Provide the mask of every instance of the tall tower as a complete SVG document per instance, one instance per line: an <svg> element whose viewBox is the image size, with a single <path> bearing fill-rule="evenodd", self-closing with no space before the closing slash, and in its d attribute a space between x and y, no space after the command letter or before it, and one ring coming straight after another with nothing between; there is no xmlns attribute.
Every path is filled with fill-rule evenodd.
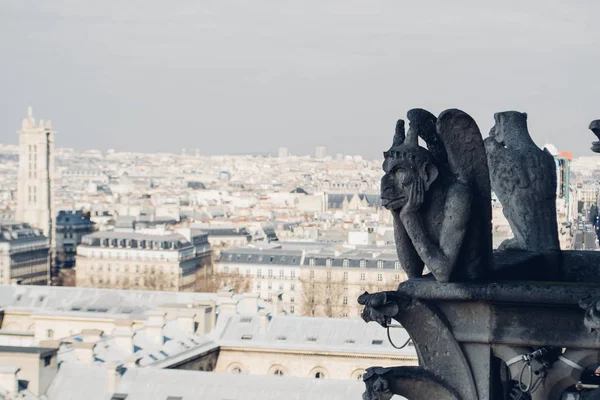
<svg viewBox="0 0 600 400"><path fill-rule="evenodd" d="M40 120L37 125L32 113L32 108L28 107L28 116L23 119L21 129L19 133L19 159L18 182L18 200L16 216L16 221L27 223L42 230L50 240L51 249L54 249L55 218L53 198L54 152L54 132L51 127L51 122Z"/></svg>

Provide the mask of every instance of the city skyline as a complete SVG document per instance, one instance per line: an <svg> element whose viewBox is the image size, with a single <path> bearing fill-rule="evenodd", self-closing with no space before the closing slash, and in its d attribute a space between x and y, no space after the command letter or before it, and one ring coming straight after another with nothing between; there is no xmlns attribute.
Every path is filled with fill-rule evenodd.
<svg viewBox="0 0 600 400"><path fill-rule="evenodd" d="M594 105L600 82L595 79L600 32L593 19L600 11L600 5L589 1L574 6L555 2L507 2L491 7L465 0L449 5L437 0L427 5L383 1L374 5L358 1L297 4L270 3L249 7L235 0L232 4L183 2L175 9L165 3L143 2L144 14L136 12L143 3L110 1L92 5L73 1L24 3L8 0L0 4L0 18L6 33L0 41L6 61L0 68L0 78L6 93L0 97L0 142L17 143L14 134L24 110L30 103L40 117L52 117L58 130L56 147L91 148L147 152L167 151L177 153L182 148L200 148L203 155L276 152L278 147L287 147L299 154L313 154L317 144L345 154L358 154L371 159L380 157L381 150L390 146L395 121L416 105L436 113L457 106L475 117L484 136L493 124L493 112L512 109L528 112L532 137L538 144L553 143L561 151L572 151L576 157L588 153L590 139L587 124L598 116Z"/></svg>

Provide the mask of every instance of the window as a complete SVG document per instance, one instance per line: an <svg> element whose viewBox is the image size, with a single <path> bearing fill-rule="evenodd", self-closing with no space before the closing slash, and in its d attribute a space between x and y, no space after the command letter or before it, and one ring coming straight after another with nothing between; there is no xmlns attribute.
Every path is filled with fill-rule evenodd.
<svg viewBox="0 0 600 400"><path fill-rule="evenodd" d="M348 303L348 297L344 296L343 299L342 303L344 304L342 305L347 305Z"/></svg>
<svg viewBox="0 0 600 400"><path fill-rule="evenodd" d="M310 278L311 280L314 279L314 271L310 271Z"/></svg>
<svg viewBox="0 0 600 400"><path fill-rule="evenodd" d="M381 345L383 344L383 340L372 340L372 345Z"/></svg>
<svg viewBox="0 0 600 400"><path fill-rule="evenodd" d="M397 261L395 263L395 269L398 270L400 269L400 263L401 262Z"/></svg>
<svg viewBox="0 0 600 400"><path fill-rule="evenodd" d="M276 369L273 373L273 375L278 376L283 376L284 374L282 370L278 369Z"/></svg>
<svg viewBox="0 0 600 400"><path fill-rule="evenodd" d="M48 329L47 332L47 338L49 339L53 339L54 337L54 331L52 329Z"/></svg>
<svg viewBox="0 0 600 400"><path fill-rule="evenodd" d="M273 263L274 259L274 258L272 255L270 258L270 263Z"/></svg>
<svg viewBox="0 0 600 400"><path fill-rule="evenodd" d="M291 279L295 279L295 271L292 270L290 273L290 275Z"/></svg>
<svg viewBox="0 0 600 400"><path fill-rule="evenodd" d="M360 260L360 268L366 268L366 260Z"/></svg>
<svg viewBox="0 0 600 400"><path fill-rule="evenodd" d="M273 278L273 271L274 270L270 269L268 271L268 278Z"/></svg>
<svg viewBox="0 0 600 400"><path fill-rule="evenodd" d="M261 282L260 281L256 283L256 287L257 289L261 289Z"/></svg>
<svg viewBox="0 0 600 400"><path fill-rule="evenodd" d="M290 312L292 315L295 311L295 308L292 304L292 306L290 306Z"/></svg>
<svg viewBox="0 0 600 400"><path fill-rule="evenodd" d="M238 367L236 367L232 369L231 372L235 374L241 374L242 372L242 370Z"/></svg>
<svg viewBox="0 0 600 400"><path fill-rule="evenodd" d="M295 299L292 295L290 298L290 302L294 303L293 302L295 301Z"/></svg>
<svg viewBox="0 0 600 400"><path fill-rule="evenodd" d="M379 260L378 262L377 260L377 268L379 269L383 269L383 261Z"/></svg>
<svg viewBox="0 0 600 400"><path fill-rule="evenodd" d="M272 281L268 281L268 289L272 289Z"/></svg>
<svg viewBox="0 0 600 400"><path fill-rule="evenodd" d="M344 272L343 275L343 280L346 281L348 280L348 272Z"/></svg>
<svg viewBox="0 0 600 400"><path fill-rule="evenodd" d="M284 279L284 270L280 270L279 273L279 275L280 279Z"/></svg>
<svg viewBox="0 0 600 400"><path fill-rule="evenodd" d="M248 269L246 271L246 277L250 277L251 275L251 271L252 270Z"/></svg>
<svg viewBox="0 0 600 400"><path fill-rule="evenodd" d="M242 335L241 339L244 340L251 340L253 336L254 335Z"/></svg>
<svg viewBox="0 0 600 400"><path fill-rule="evenodd" d="M397 273L394 277L395 282L399 282L400 280L400 275L398 274Z"/></svg>
<svg viewBox="0 0 600 400"><path fill-rule="evenodd" d="M259 269L257 269L256 276L260 278L262 277L262 271L259 267Z"/></svg>
<svg viewBox="0 0 600 400"><path fill-rule="evenodd" d="M128 396L127 394L119 393L114 393L111 398L111 400L126 400ZM175 399L173 398L169 399L171 400Z"/></svg>
<svg viewBox="0 0 600 400"><path fill-rule="evenodd" d="M51 364L52 358L51 354L50 356L45 356L44 359L44 366L50 366Z"/></svg>
<svg viewBox="0 0 600 400"><path fill-rule="evenodd" d="M384 281L383 280L383 277L381 273L378 273L377 277L377 281L380 282Z"/></svg>
<svg viewBox="0 0 600 400"><path fill-rule="evenodd" d="M229 267L225 266L223 269L223 271L226 275L227 274L229 273Z"/></svg>
<svg viewBox="0 0 600 400"><path fill-rule="evenodd" d="M365 281L365 273L361 273L360 275L360 279L361 281Z"/></svg>
<svg viewBox="0 0 600 400"><path fill-rule="evenodd" d="M331 280L331 271L327 271L327 280Z"/></svg>
<svg viewBox="0 0 600 400"><path fill-rule="evenodd" d="M326 258L326 265L327 267L331 267L332 263L332 259L328 258L327 260Z"/></svg>
<svg viewBox="0 0 600 400"><path fill-rule="evenodd" d="M325 379L325 374L323 372L319 371L317 372L316 372L314 376L316 380L317 379Z"/></svg>
<svg viewBox="0 0 600 400"><path fill-rule="evenodd" d="M349 267L349 261L348 259L344 259L343 262L343 267Z"/></svg>
<svg viewBox="0 0 600 400"><path fill-rule="evenodd" d="M282 291L284 290L284 287L283 283L279 283L279 290Z"/></svg>
<svg viewBox="0 0 600 400"><path fill-rule="evenodd" d="M310 258L309 260L309 264L310 266L314 266L315 264L315 260L314 258Z"/></svg>
<svg viewBox="0 0 600 400"><path fill-rule="evenodd" d="M290 284L290 291L295 291L295 284Z"/></svg>

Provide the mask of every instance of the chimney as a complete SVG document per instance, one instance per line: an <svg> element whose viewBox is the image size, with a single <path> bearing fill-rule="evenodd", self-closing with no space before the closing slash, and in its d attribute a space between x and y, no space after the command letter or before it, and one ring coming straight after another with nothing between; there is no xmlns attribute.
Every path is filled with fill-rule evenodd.
<svg viewBox="0 0 600 400"><path fill-rule="evenodd" d="M9 396L18 394L18 379L17 375L20 369L16 367L8 366L0 366L0 387L8 392Z"/></svg>
<svg viewBox="0 0 600 400"><path fill-rule="evenodd" d="M283 315L283 308L281 304L283 301L283 293L277 293L273 299L273 311L270 313L275 317L282 315Z"/></svg>
<svg viewBox="0 0 600 400"><path fill-rule="evenodd" d="M219 307L219 314L236 314L237 310L237 300L236 300L232 298L227 298L229 299L225 299L221 300Z"/></svg>
<svg viewBox="0 0 600 400"><path fill-rule="evenodd" d="M105 366L107 374L107 389L108 389L107 393L111 394L115 392L120 381L122 370L122 366L116 363L108 362Z"/></svg>
<svg viewBox="0 0 600 400"><path fill-rule="evenodd" d="M97 343L101 338L102 333L103 335L103 331L98 329L83 329L81 333L83 340L83 342L88 343Z"/></svg>
<svg viewBox="0 0 600 400"><path fill-rule="evenodd" d="M130 327L129 329L125 328L118 328L113 331L113 335L116 345L128 355L132 355L134 352L134 344L133 340L134 334L133 330Z"/></svg>
<svg viewBox="0 0 600 400"><path fill-rule="evenodd" d="M145 329L148 339L155 344L159 346L162 346L164 342L164 335L163 331L165 324L165 317L166 313L163 311L155 310L148 312L148 319L145 325Z"/></svg>
<svg viewBox="0 0 600 400"><path fill-rule="evenodd" d="M263 309L261 309L258 314L259 316L260 325L260 329L261 333L266 333L268 329L269 323L268 315L266 311Z"/></svg>
<svg viewBox="0 0 600 400"><path fill-rule="evenodd" d="M189 334L195 333L196 329L196 321L195 323L196 312L192 310L181 310L176 313L176 317L179 328Z"/></svg>
<svg viewBox="0 0 600 400"><path fill-rule="evenodd" d="M249 314L255 314L258 309L258 300L259 294L255 293L244 293L242 299L240 303L241 308L242 308L241 312Z"/></svg>
<svg viewBox="0 0 600 400"><path fill-rule="evenodd" d="M94 360L94 351L95 343L83 342L72 342L72 348L75 353L76 358L83 364L92 364Z"/></svg>

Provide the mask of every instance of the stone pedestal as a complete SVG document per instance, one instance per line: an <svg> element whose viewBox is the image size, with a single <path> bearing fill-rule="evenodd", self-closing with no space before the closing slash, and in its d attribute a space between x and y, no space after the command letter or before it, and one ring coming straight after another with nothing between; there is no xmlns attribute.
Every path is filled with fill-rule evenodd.
<svg viewBox="0 0 600 400"><path fill-rule="evenodd" d="M584 325L586 310L580 307L580 301L600 296L599 283L525 281L517 282L459 283L439 283L433 279L417 278L401 283L397 291L362 295L359 301L366 306L362 317L367 321L376 321L385 326L393 319L405 327L412 339L419 358L420 368L370 369L365 378L367 388L365 399L388 399L395 393L413 400L429 399L496 400L510 399L509 391L517 392L519 381L522 388L536 384L536 390L521 399L539 400L560 399L564 390L578 383L582 368L599 361L600 349L600 336ZM541 348L539 355L549 349L558 353L528 360L522 358ZM543 366L545 360L549 365Z"/></svg>

